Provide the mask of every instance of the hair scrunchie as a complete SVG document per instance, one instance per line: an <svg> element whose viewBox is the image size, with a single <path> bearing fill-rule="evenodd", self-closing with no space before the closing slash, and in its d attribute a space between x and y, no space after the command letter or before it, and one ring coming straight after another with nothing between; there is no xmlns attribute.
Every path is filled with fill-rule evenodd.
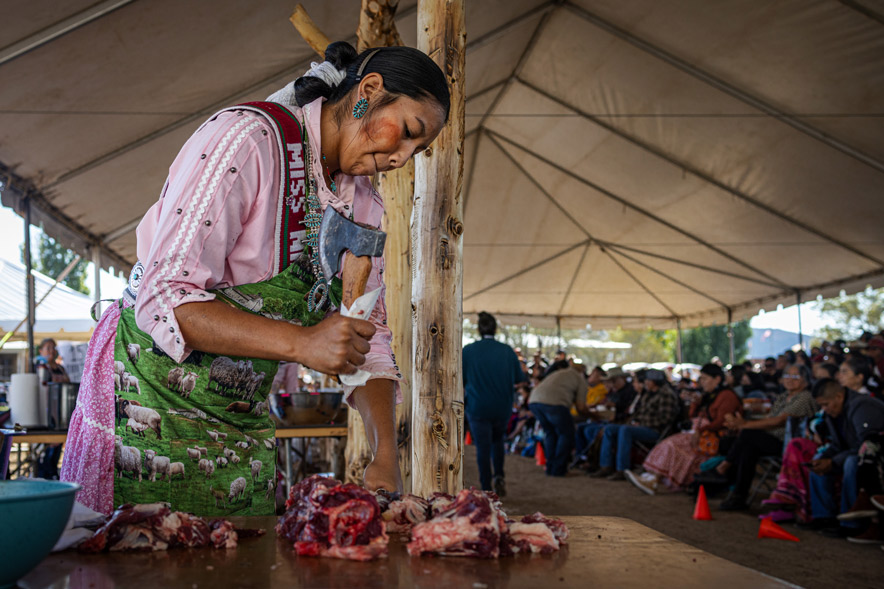
<svg viewBox="0 0 884 589"><path fill-rule="evenodd" d="M339 85L346 79L347 73L344 69L339 70L330 62L324 61L320 63L311 62L311 68L304 73L302 77L316 77L326 83L329 87L333 88ZM289 83L281 89L269 96L266 101L278 103L288 106L298 106L296 99L296 95L294 83Z"/></svg>
<svg viewBox="0 0 884 589"><path fill-rule="evenodd" d="M317 77L333 88L339 85L346 78L347 74L346 70L339 70L330 61L324 61L320 63L312 62L311 67L302 77Z"/></svg>

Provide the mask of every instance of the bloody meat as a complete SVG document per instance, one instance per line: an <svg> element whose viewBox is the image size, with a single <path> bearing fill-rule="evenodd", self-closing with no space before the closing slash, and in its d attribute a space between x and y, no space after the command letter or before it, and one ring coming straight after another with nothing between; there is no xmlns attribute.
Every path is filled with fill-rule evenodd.
<svg viewBox="0 0 884 589"><path fill-rule="evenodd" d="M279 520L276 529L278 535L292 542L297 553L303 556L320 556L363 561L387 556L388 539L378 502L373 494L360 487L350 484L342 484L336 480L317 476L313 476L292 487L289 498L286 503L287 511Z"/></svg>
<svg viewBox="0 0 884 589"><path fill-rule="evenodd" d="M93 536L78 546L80 552L122 551L126 550L143 551L156 551L179 547L202 547L211 545L216 548L236 548L239 537L238 532L230 522L222 519L206 520L188 513L172 511L166 503L153 503L151 504L126 504L119 507ZM262 535L264 530L239 531L251 536Z"/></svg>
<svg viewBox="0 0 884 589"><path fill-rule="evenodd" d="M547 554L558 550L568 537L568 529L562 521L537 513L524 517L518 522L507 519L499 499L495 494L471 489L461 491L454 500L439 496L436 501L430 500L431 507L440 507L439 511L433 510L433 518L426 522L415 525L412 531L412 540L408 546L409 555L431 554L493 558L521 553L536 553ZM443 507L451 500L450 506Z"/></svg>
<svg viewBox="0 0 884 589"><path fill-rule="evenodd" d="M382 511L388 533L410 533L414 525L428 521L430 514L430 502L416 495L406 494L388 503L387 508Z"/></svg>
<svg viewBox="0 0 884 589"><path fill-rule="evenodd" d="M464 489L456 497L453 503L446 509L435 515L432 520L414 526L412 533L412 540L407 547L409 554L418 555L427 553L457 556L469 556L481 558L497 558L500 552L501 527L506 525L504 514L494 506L492 498L483 492L472 489Z"/></svg>

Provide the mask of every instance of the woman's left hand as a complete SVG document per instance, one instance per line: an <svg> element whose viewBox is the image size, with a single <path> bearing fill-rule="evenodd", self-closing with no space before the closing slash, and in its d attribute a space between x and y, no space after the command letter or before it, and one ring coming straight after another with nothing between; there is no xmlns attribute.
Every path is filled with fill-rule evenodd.
<svg viewBox="0 0 884 589"><path fill-rule="evenodd" d="M725 424L728 429L735 430L741 430L745 424L745 420L737 414L729 414L724 417Z"/></svg>

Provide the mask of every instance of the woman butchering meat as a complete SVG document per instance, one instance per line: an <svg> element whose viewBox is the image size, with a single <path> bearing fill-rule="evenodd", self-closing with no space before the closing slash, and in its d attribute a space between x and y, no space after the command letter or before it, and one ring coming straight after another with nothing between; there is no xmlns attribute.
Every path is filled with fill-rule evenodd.
<svg viewBox="0 0 884 589"><path fill-rule="evenodd" d="M265 101L242 104L217 112L189 138L172 164L159 200L137 226L137 262L123 297L103 312L90 343L78 403L71 421L61 479L82 484L78 501L108 515L116 505L167 502L175 510L206 516L274 514L276 438L266 399L280 361L296 362L331 375L350 375L361 369L370 375L362 386L345 386L345 400L362 415L374 457L363 476L366 489L401 490L394 421L400 375L392 357L383 296L383 257L371 258L365 291L379 290L380 299L366 320L341 316L342 285L340 276L325 276L316 239L324 209L331 207L348 221L378 228L384 212L381 196L373 189L370 176L403 166L413 155L427 148L447 121L450 95L443 73L425 54L407 47L374 48L359 54L347 42L329 45L324 61Z"/></svg>

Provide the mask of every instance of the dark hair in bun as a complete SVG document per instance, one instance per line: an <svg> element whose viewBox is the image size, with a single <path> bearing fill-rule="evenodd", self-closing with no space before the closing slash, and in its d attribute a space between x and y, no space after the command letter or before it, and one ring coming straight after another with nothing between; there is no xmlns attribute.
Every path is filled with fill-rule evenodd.
<svg viewBox="0 0 884 589"><path fill-rule="evenodd" d="M325 59L338 69L346 70L347 76L339 85L332 87L318 77L300 77L294 83L297 104L302 107L322 96L331 104L335 104L345 97L361 78L370 73L378 73L383 77L385 90L390 95L386 100L376 101L370 105L370 110L394 102L399 94L417 100L433 99L443 108L446 122L450 106L450 94L443 72L427 55L417 49L399 46L367 49L359 55L348 42L334 42L326 48ZM360 76L357 76L361 65L371 55Z"/></svg>

